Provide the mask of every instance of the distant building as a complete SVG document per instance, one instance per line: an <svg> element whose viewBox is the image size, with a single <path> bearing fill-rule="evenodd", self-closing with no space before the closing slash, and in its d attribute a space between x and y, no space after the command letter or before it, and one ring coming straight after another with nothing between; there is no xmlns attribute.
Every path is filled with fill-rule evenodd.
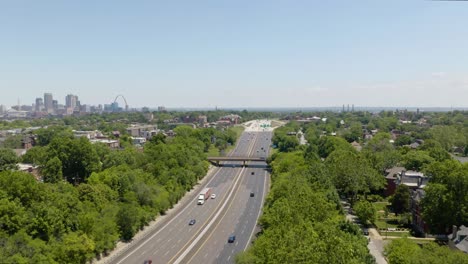
<svg viewBox="0 0 468 264"><path fill-rule="evenodd" d="M35 107L35 111L43 111L44 109L44 102L42 98L36 98Z"/></svg>
<svg viewBox="0 0 468 264"><path fill-rule="evenodd" d="M66 108L70 108L74 110L77 106L78 96L70 94L68 94L65 99L65 106Z"/></svg>
<svg viewBox="0 0 468 264"><path fill-rule="evenodd" d="M134 145L139 145L141 146L145 144L147 140L146 138L142 137L131 137L133 144Z"/></svg>
<svg viewBox="0 0 468 264"><path fill-rule="evenodd" d="M208 123L207 118L207 116L205 115L200 115L198 118L198 123L200 127L204 127L206 123L207 124Z"/></svg>
<svg viewBox="0 0 468 264"><path fill-rule="evenodd" d="M221 117L219 121L226 121L230 123L231 125L235 124L239 124L240 122L241 117L239 115L231 114L229 115L228 115Z"/></svg>
<svg viewBox="0 0 468 264"><path fill-rule="evenodd" d="M44 100L45 110L49 113L53 113L53 95L50 93L44 93Z"/></svg>
<svg viewBox="0 0 468 264"><path fill-rule="evenodd" d="M56 100L54 100L52 101L53 105L53 110L55 113L58 109L58 101Z"/></svg>
<svg viewBox="0 0 468 264"><path fill-rule="evenodd" d="M166 107L164 106L158 106L158 112L167 112Z"/></svg>
<svg viewBox="0 0 468 264"><path fill-rule="evenodd" d="M110 148L115 149L120 148L120 144L119 140L105 139L92 139L89 141L93 144L97 143L101 143L106 145Z"/></svg>
<svg viewBox="0 0 468 264"><path fill-rule="evenodd" d="M78 138L83 137L85 137L91 140L99 137L103 137L103 134L99 131L82 131L72 130L74 137Z"/></svg>
<svg viewBox="0 0 468 264"><path fill-rule="evenodd" d="M135 137L145 137L145 139L148 134L148 132L156 132L157 134L157 126L155 125L133 125L127 128L127 132L130 136Z"/></svg>

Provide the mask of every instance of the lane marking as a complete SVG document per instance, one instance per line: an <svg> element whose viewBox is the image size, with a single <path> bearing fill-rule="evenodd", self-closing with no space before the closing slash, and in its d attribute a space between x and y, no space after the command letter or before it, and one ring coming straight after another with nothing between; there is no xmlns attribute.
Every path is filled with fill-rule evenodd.
<svg viewBox="0 0 468 264"><path fill-rule="evenodd" d="M190 200L189 201L184 208L164 225L156 232L145 240L137 247L129 253L123 257L120 261L116 262L116 264L120 264L130 256L132 255L152 239L158 234L162 231L171 223L176 219L184 212L189 208L192 208L192 203L196 201L198 197L195 195L194 199ZM220 171L222 171L220 167L216 168L215 167L215 171L212 177L203 187L204 188L208 186L216 177ZM125 253L125 251L113 257L110 257L107 261L103 261L106 263L120 256ZM237 150L241 145L242 144L237 144L234 150ZM228 156L232 156L234 152L230 152ZM160 242L161 238L160 239L156 242ZM206 175L205 177L210 177Z"/></svg>
<svg viewBox="0 0 468 264"><path fill-rule="evenodd" d="M254 226L253 227L251 234L247 243L244 249L245 252L251 243L252 238L254 234L258 220L262 211L262 205L264 201L264 198L266 190L267 176L267 171L265 171L264 174L264 185L263 189L261 202L256 221Z"/></svg>
<svg viewBox="0 0 468 264"><path fill-rule="evenodd" d="M182 261L186 256L201 239L202 237L209 229L217 219L230 200L230 199L234 192L239 186L238 183L239 181L242 177L242 172L237 179L234 186L231 190L228 197L225 200L222 206L218 209L216 214L215 215L211 220L199 234L185 250L173 263L176 264L181 263ZM209 240L205 239L204 243ZM190 263L190 261L187 262Z"/></svg>
<svg viewBox="0 0 468 264"><path fill-rule="evenodd" d="M176 260L174 264L180 263L201 238L208 230L208 229L216 220L219 215L226 205L232 195L234 190L240 188L241 184L237 185L239 179L243 178L243 171L248 167L242 167L241 172L236 180L236 182L231 190L228 197L223 204L222 208L219 208L215 216L194 241L190 245ZM237 196L238 192L237 190L234 197L230 203L228 208L217 224L214 229L220 224L232 205L233 200ZM215 231L211 231L210 235L204 241L197 251L195 252L187 263L189 263L198 252L209 239L214 232ZM254 143L250 147L250 151L248 151L248 156L250 155L257 141L258 135L255 135Z"/></svg>

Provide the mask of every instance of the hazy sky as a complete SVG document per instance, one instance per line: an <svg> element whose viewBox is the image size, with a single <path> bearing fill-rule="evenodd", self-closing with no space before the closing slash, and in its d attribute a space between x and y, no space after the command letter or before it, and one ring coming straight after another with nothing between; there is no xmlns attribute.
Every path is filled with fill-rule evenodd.
<svg viewBox="0 0 468 264"><path fill-rule="evenodd" d="M30 104L45 92L51 92L62 104L67 93L77 94L82 102L90 104L109 103L119 94L123 94L131 107L164 105L168 107L294 107L339 106L346 104L363 106L468 106L468 2L438 2L419 0L363 1L311 1L238 0L138 1L83 1L16 0L12 1L0 1L0 104L13 105L20 99L22 104Z"/></svg>

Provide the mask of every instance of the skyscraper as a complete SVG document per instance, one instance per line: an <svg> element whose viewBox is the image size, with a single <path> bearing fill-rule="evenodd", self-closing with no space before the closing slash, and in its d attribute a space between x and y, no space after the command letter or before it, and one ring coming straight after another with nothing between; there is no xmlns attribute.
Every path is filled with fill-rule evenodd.
<svg viewBox="0 0 468 264"><path fill-rule="evenodd" d="M48 113L53 113L53 97L51 93L44 93L44 102L45 108Z"/></svg>
<svg viewBox="0 0 468 264"><path fill-rule="evenodd" d="M78 96L70 94L68 94L65 99L66 103L66 108L69 109L69 108L74 110L77 106Z"/></svg>
<svg viewBox="0 0 468 264"><path fill-rule="evenodd" d="M35 109L37 111L42 111L44 107L43 99L41 98L36 98Z"/></svg>

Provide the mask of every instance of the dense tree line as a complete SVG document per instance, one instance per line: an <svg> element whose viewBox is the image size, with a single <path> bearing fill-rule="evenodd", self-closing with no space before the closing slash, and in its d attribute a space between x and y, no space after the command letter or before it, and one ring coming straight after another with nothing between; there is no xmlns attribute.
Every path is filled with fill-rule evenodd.
<svg viewBox="0 0 468 264"><path fill-rule="evenodd" d="M39 165L44 182L37 181L31 174L12 171L10 166L18 160L10 150L3 150L6 158L0 174L0 263L83 263L113 249L119 240L131 240L135 233L172 206L205 175L208 167L205 151L213 136L235 145L236 135L231 131L222 132L209 129L193 129L189 127L177 127L175 138L166 138L161 135L155 137L146 144L142 152L130 147L113 151L103 144L92 144L85 138L74 138L69 130L54 126L43 130L38 131L38 146L34 147L24 156L22 160Z"/></svg>
<svg viewBox="0 0 468 264"><path fill-rule="evenodd" d="M330 167L321 162L317 153L307 153L311 150L302 150L294 151L286 150L273 155L271 163L272 171L272 186L264 207L264 212L260 220L262 231L250 249L237 257L237 263L374 263L373 257L367 252L367 241L362 235L359 227L345 220L334 183L334 179L330 178ZM281 134L285 132L279 130L275 133Z"/></svg>
<svg viewBox="0 0 468 264"><path fill-rule="evenodd" d="M452 226L468 225L468 163L463 164L454 160L447 160L442 162L435 162L429 165L425 169L425 173L431 176L431 180L425 190L426 194L422 202L423 208L423 218L428 224L432 233L438 234L450 232Z"/></svg>
<svg viewBox="0 0 468 264"><path fill-rule="evenodd" d="M468 255L459 251L452 250L445 246L440 246L433 242L424 243L420 245L406 238L392 240L385 248L385 254L390 264L424 264L428 263L439 264L468 264Z"/></svg>

